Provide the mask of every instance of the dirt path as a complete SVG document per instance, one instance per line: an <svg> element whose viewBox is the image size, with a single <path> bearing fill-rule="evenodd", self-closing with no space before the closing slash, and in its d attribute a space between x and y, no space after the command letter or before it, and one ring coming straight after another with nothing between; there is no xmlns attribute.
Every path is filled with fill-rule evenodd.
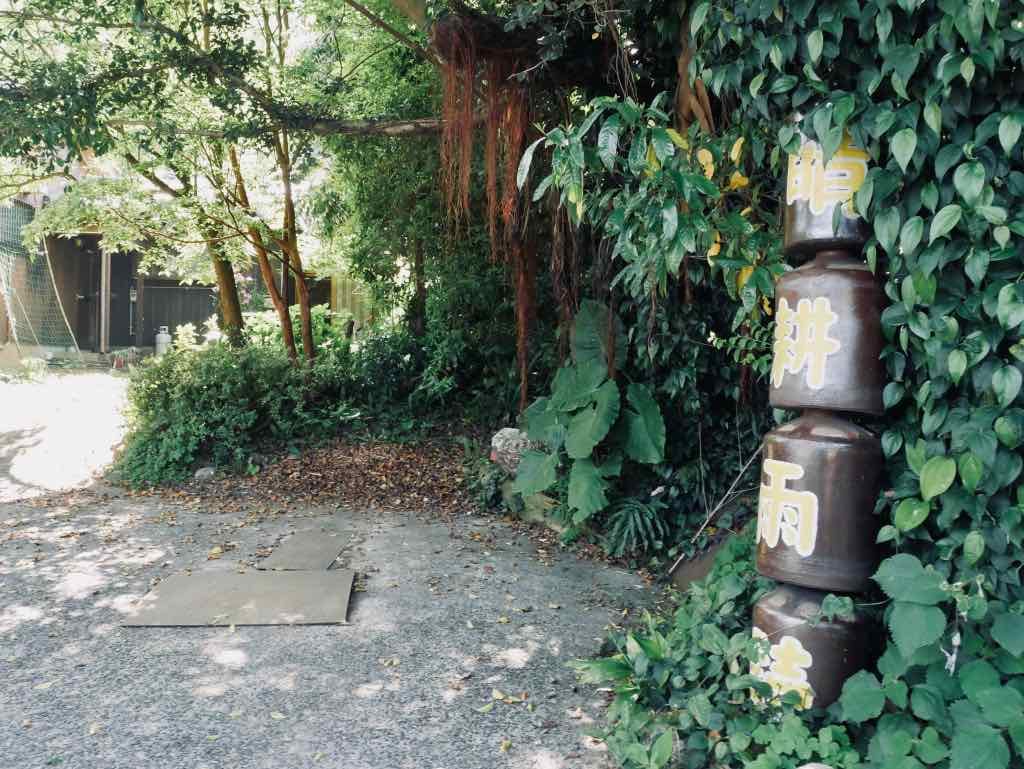
<svg viewBox="0 0 1024 769"><path fill-rule="evenodd" d="M21 498L34 497L54 491L84 486L112 460L114 447L120 443L123 433L121 414L127 379L119 375L89 372L52 374L38 382L0 382L0 504Z"/></svg>
<svg viewBox="0 0 1024 769"><path fill-rule="evenodd" d="M305 508L269 514L213 513L170 497L127 497L78 492L0 508L0 765L25 768L55 765L70 769L193 769L330 767L340 769L576 769L605 766L604 746L582 735L604 706L602 694L576 684L568 661L597 652L607 623L622 620L623 610L646 602L652 593L635 575L536 546L517 530L492 518L461 515L450 524L408 514ZM357 534L341 561L360 575L346 627L122 628L118 624L150 587L166 576L191 570L195 579L216 569L244 570L288 533L328 522ZM496 691L515 700L496 701ZM213 547L224 553L209 561Z"/></svg>

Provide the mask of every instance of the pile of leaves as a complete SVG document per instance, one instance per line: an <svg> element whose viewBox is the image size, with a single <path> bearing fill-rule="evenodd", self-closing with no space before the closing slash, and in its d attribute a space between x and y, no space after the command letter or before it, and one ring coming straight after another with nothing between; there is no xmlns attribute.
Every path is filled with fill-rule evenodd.
<svg viewBox="0 0 1024 769"><path fill-rule="evenodd" d="M337 440L328 445L268 461L265 468L250 475L231 475L204 482L192 481L180 489L228 508L242 509L255 506L281 509L299 506L342 506L362 510L383 510L420 512L445 518L464 514L476 508L464 481L464 449L449 436L412 443Z"/></svg>

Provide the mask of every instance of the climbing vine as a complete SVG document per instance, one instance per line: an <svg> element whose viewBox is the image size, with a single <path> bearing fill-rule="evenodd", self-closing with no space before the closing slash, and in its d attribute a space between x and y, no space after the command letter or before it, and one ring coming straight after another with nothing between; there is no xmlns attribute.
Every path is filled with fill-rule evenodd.
<svg viewBox="0 0 1024 769"><path fill-rule="evenodd" d="M887 341L883 355L888 373L882 434L889 480L874 512L884 520L879 539L888 552L875 577L877 595L870 601L888 641L876 665L849 678L839 701L826 711L756 710L756 730L740 717L750 699L734 679L746 662L703 645L708 610L691 593L674 619L639 630L598 677L618 683L608 743L624 766L701 766L796 767L815 759L830 765L962 768L1024 766L1024 596L1019 574L1024 558L1024 489L1021 481L1024 408L1022 404L1024 274L1024 158L1021 62L1024 51L1024 8L1005 0L771 0L692 3L683 17L691 50L685 77L706 86L713 103L730 106L725 131L766 137L759 171L782 185L786 154L797 150L800 132L819 142L829 159L847 136L870 155L870 170L853 203L872 233L862 255L884 284L890 304L882 319ZM615 193L558 169L593 168L568 136L547 134L555 149L555 185L578 212L614 210ZM713 248L711 224L691 218L692 200L677 189L690 211L665 212L660 228L690 228L684 255L691 258ZM654 163L638 149L628 154L641 184L655 176ZM716 571L695 595L719 591L730 575ZM654 227L640 254L669 252ZM777 199L781 188L764 181L764 197ZM649 115L637 123L653 133L657 120ZM719 164L730 135L712 155ZM717 694L735 685L733 698ZM747 607L754 596L738 594ZM684 136L697 148L703 139Z"/></svg>

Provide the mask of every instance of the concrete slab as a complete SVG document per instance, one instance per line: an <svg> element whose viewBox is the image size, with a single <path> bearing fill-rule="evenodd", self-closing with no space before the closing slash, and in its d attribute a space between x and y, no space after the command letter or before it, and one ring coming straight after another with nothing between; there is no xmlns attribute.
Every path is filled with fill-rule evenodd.
<svg viewBox="0 0 1024 769"><path fill-rule="evenodd" d="M262 570L295 571L323 571L329 569L345 546L351 539L351 532L343 532L315 530L297 532L279 544L271 555L258 564L257 568Z"/></svg>
<svg viewBox="0 0 1024 769"><path fill-rule="evenodd" d="M347 611L354 575L352 571L298 572L198 573L190 575L175 575L161 582L156 589L141 600L138 612L125 618L121 624L126 627L150 627L344 624L347 619Z"/></svg>

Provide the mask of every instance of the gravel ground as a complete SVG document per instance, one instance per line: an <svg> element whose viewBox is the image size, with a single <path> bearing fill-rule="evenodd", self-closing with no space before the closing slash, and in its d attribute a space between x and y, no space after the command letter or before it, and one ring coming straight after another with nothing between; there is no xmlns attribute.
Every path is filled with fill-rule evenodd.
<svg viewBox="0 0 1024 769"><path fill-rule="evenodd" d="M214 513L164 497L134 497L98 488L0 506L0 768L58 766L76 769L190 769L326 767L369 769L583 768L607 765L602 744L583 735L603 710L603 694L577 685L567 662L597 652L605 627L652 597L637 576L538 547L514 528L490 518L461 516L450 525L408 514L309 508L268 514ZM170 629L125 629L118 624L150 587L168 574L224 569L244 570L289 532L329 524L357 533L340 562L360 574L346 626ZM526 693L525 702L496 702L495 691L518 698ZM207 559L216 546L224 555Z"/></svg>

